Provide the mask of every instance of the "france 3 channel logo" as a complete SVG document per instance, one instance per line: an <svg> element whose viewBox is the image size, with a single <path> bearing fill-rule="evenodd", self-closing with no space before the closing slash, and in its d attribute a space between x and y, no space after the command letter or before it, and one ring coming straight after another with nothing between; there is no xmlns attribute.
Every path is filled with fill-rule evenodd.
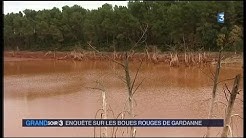
<svg viewBox="0 0 246 138"><path fill-rule="evenodd" d="M37 119L23 119L23 126L30 127L50 127L54 126L55 127L59 126L62 127L63 125L63 120L53 120L39 119L41 120Z"/></svg>
<svg viewBox="0 0 246 138"><path fill-rule="evenodd" d="M224 12L221 12L217 14L217 22L220 23L224 23Z"/></svg>

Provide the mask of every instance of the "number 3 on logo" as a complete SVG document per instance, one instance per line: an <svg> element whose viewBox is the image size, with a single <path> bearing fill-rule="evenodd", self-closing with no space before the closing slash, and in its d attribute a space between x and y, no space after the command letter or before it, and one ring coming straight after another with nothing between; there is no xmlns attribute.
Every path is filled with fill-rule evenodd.
<svg viewBox="0 0 246 138"><path fill-rule="evenodd" d="M220 13L218 13L217 20L219 23L224 23L224 12Z"/></svg>

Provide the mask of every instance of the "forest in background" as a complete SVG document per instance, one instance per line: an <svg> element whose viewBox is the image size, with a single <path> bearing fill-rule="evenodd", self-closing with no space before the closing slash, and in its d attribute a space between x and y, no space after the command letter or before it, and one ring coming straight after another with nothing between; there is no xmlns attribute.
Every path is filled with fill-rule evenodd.
<svg viewBox="0 0 246 138"><path fill-rule="evenodd" d="M123 51L130 50L134 44L138 44L136 51L142 51L147 48L150 49L156 48L161 51L168 51L172 50L179 51L197 51L201 50L206 51L217 51L221 48L218 45L218 39L226 40L228 45L224 50L229 51L242 51L243 47L243 1L226 1L222 2L216 1L188 1L178 1L174 2L164 1L145 1L141 2L135 1L129 1L127 7L123 6L117 6L113 7L109 4L104 4L96 10L87 10L77 5L70 7L65 5L61 10L55 7L50 10L42 10L38 11L27 9L18 13L10 13L4 16L4 46L5 50L16 50L16 47L21 50L34 51L46 51L50 50L69 51L76 49L90 50L89 43L101 51ZM217 15L220 11L225 13L225 24L217 23ZM143 34L144 29L146 29L146 33ZM141 41L137 42L142 38Z"/></svg>

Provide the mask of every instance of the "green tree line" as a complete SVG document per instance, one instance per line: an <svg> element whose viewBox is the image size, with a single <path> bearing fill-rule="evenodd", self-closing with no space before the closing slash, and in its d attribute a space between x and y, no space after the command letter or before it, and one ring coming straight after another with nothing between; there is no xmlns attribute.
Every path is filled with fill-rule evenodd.
<svg viewBox="0 0 246 138"><path fill-rule="evenodd" d="M162 51L170 50L171 47L181 51L185 49L192 50L206 50L217 51L219 48L216 41L222 34L228 34L230 41L236 41L226 50L242 50L243 44L243 37L242 33L243 27L243 1L196 1L178 1L174 2L162 1L145 1L141 2L137 1L129 1L127 6L114 6L107 4L103 5L96 10L88 10L76 5L70 7L65 5L61 10L55 7L50 10L42 10L38 11L27 9L18 13L11 13L4 15L4 48L7 50L13 50L18 46L20 50L52 50L56 49L61 51L72 50L78 48L85 49L89 48L87 43L89 42L99 50L104 51L121 51L128 50L143 36L137 47L140 52L146 48L156 47ZM217 12L225 12L225 23L223 24L217 22ZM143 35L143 29L148 26L146 33Z"/></svg>

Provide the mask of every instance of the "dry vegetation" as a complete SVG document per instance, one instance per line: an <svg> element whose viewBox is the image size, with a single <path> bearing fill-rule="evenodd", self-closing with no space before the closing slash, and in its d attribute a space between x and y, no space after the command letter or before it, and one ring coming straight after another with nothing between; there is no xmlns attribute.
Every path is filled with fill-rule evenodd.
<svg viewBox="0 0 246 138"><path fill-rule="evenodd" d="M177 67L181 65L188 66L186 67L193 66L201 66L209 64L216 64L217 59L216 56L217 53L199 52L189 52L185 53L169 52L164 52L162 53L158 51L154 51L148 50L146 49L145 53L135 53L131 55L129 55L129 61L136 61L141 62L139 61L151 62L155 64L161 64L163 63L168 64L173 67ZM107 60L109 59L102 55L106 55L116 60L120 60L123 61L124 59L124 53L122 52L104 52L98 53L94 51L76 50L74 50L70 52L55 52L53 51L43 52L15 51L5 51L4 53L4 57L7 58L23 59L23 60L27 59L27 58L31 60L40 59L45 59L66 60L74 60L78 61L91 60ZM222 58L221 64L238 64L242 65L243 61L243 59L242 54L238 53L239 54L235 54L231 52L232 53L223 53L224 56Z"/></svg>

